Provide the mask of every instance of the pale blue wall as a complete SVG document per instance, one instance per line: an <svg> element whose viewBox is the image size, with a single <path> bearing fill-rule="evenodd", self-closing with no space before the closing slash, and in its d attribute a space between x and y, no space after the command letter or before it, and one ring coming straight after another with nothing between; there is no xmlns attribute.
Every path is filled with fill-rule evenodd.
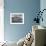
<svg viewBox="0 0 46 46"><path fill-rule="evenodd" d="M45 26L46 28L46 11L44 11L42 17L43 17L43 21L44 22L40 21L40 25ZM43 11L41 10L46 9L46 0L41 0L40 3L40 10Z"/></svg>
<svg viewBox="0 0 46 46"><path fill-rule="evenodd" d="M34 17L36 17L35 11L36 13L39 8L40 10L40 0L4 0L4 30L5 34L4 32L5 38L5 40L12 41L16 41L25 36L25 34L27 34L31 29L32 25L32 21ZM25 17L24 21L24 24L18 25L14 24L16 25L11 25L10 22L10 12L16 12L14 13L19 12L23 12L24 14L24 19Z"/></svg>

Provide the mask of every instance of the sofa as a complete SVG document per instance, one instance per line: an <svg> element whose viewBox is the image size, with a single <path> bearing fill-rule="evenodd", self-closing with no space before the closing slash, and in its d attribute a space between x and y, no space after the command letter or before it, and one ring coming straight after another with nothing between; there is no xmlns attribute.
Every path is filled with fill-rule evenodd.
<svg viewBox="0 0 46 46"><path fill-rule="evenodd" d="M34 43L33 41L32 46L46 46L46 28L42 27L44 26L35 25L33 26L32 27L32 33L34 36Z"/></svg>
<svg viewBox="0 0 46 46"><path fill-rule="evenodd" d="M34 25L33 27L32 25L32 32L31 33L32 33L31 37L32 35L34 36L30 38L32 38L31 41L33 38L33 41L31 45L28 45L29 46L46 46L46 28L43 27L38 25ZM2 46L23 46L24 43L25 38L28 38L27 35L31 36L29 35L30 33L29 33L26 35L27 36L20 39L19 40L17 43L12 41L10 42L5 42L7 43ZM24 45L24 46L28 46L26 45ZM29 43L29 42L28 41L28 43Z"/></svg>

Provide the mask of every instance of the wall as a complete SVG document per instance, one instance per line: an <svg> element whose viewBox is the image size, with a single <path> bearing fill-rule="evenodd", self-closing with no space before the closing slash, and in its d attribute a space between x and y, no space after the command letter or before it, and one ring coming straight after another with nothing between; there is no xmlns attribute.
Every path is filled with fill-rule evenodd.
<svg viewBox="0 0 46 46"><path fill-rule="evenodd" d="M46 9L46 0L40 0L40 7L41 11L44 9ZM40 21L40 25L45 26L46 28L46 11L44 11L42 17L43 17L43 21L44 22Z"/></svg>
<svg viewBox="0 0 46 46"><path fill-rule="evenodd" d="M39 11L40 7L40 0L4 0L4 30L5 40L10 41L17 41L21 38L25 36L30 30L31 32L32 24L32 20L35 19L33 18L37 16L35 13ZM18 23L18 25L14 24L16 25L10 24L10 13L12 12L19 13L17 12L21 13L20 12L24 13L24 24L19 25Z"/></svg>

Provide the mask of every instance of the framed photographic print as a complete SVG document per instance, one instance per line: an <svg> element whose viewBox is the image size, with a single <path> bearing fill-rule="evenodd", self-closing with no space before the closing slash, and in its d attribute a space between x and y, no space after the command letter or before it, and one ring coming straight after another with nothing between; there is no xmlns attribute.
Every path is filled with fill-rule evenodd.
<svg viewBox="0 0 46 46"><path fill-rule="evenodd" d="M24 24L24 13L10 13L10 24Z"/></svg>

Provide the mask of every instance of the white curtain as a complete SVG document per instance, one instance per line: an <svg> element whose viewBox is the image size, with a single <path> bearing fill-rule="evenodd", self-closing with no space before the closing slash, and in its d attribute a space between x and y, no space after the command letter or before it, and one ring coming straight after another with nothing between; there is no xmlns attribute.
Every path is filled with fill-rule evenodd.
<svg viewBox="0 0 46 46"><path fill-rule="evenodd" d="M0 42L3 42L4 40L4 0L0 0Z"/></svg>

